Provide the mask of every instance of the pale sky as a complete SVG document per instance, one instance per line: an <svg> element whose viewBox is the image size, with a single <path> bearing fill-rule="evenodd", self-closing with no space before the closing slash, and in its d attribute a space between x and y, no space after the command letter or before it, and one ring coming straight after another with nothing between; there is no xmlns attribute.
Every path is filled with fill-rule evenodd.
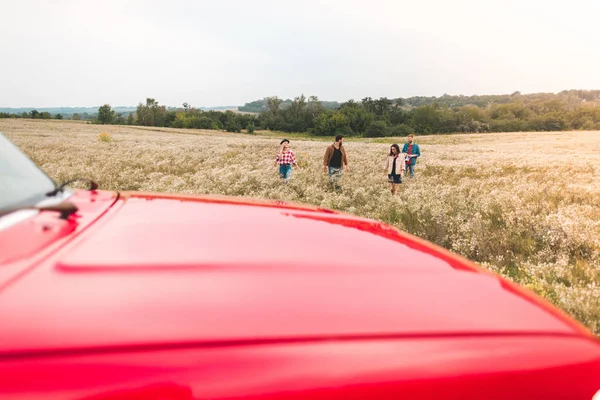
<svg viewBox="0 0 600 400"><path fill-rule="evenodd" d="M101 0L2 0L0 10L0 107L39 107L96 106L108 103L114 106L134 106L150 97L167 106L180 106L184 102L197 106L239 105L271 95L289 99L301 94L318 96L322 100L342 101L367 97L396 97L454 95L553 92L569 89L600 89L600 34L598 30L600 0L413 0L319 0L274 1L258 0L200 1L182 0Z"/></svg>

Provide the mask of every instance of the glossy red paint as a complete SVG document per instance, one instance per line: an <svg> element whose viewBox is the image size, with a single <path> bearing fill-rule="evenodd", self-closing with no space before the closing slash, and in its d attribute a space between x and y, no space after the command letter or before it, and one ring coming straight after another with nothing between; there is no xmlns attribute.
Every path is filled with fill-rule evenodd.
<svg viewBox="0 0 600 400"><path fill-rule="evenodd" d="M110 400L123 399L250 399L254 400L295 399L481 399L497 400L514 399L591 399L597 389L600 353L597 345L588 340L570 337L518 337L501 337L412 338L399 340L365 340L310 343L198 347L98 353L11 359L0 362L0 393L3 399L19 400L82 399Z"/></svg>
<svg viewBox="0 0 600 400"><path fill-rule="evenodd" d="M72 199L80 209L71 219L58 221L55 214L45 213L0 232L0 315L0 399L21 399L246 398L250 399L351 398L514 398L557 398L590 399L600 387L600 344L584 328L539 298L451 253L380 223L312 207L241 199L128 193L78 192ZM48 223L53 229L38 229Z"/></svg>

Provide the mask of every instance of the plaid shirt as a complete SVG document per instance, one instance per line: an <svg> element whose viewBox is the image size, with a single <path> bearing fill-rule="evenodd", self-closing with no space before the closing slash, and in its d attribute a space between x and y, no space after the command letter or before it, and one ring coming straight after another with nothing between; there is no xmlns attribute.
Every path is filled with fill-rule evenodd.
<svg viewBox="0 0 600 400"><path fill-rule="evenodd" d="M294 155L292 151L287 152L279 154L278 152L275 162L279 164L279 165L292 164L297 165Z"/></svg>

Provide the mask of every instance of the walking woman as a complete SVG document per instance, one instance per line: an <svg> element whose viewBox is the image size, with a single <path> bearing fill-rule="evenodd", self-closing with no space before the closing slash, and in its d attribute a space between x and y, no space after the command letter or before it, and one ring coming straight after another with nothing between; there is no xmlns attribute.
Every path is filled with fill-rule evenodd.
<svg viewBox="0 0 600 400"><path fill-rule="evenodd" d="M295 159L294 154L291 150L289 140L283 139L280 144L280 147L276 157L275 164L276 166L279 165L279 174L284 183L288 184L292 171L292 165L298 167L297 163Z"/></svg>
<svg viewBox="0 0 600 400"><path fill-rule="evenodd" d="M397 195L398 189L398 185L402 183L402 175L405 169L404 156L401 152L398 144L393 144L390 148L390 152L387 157L385 170L387 174L390 185L390 189L393 195Z"/></svg>

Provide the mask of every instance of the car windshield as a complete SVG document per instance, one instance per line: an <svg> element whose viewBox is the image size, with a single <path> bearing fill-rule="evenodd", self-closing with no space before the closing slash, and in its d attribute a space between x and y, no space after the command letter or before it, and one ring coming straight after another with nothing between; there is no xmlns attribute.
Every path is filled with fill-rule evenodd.
<svg viewBox="0 0 600 400"><path fill-rule="evenodd" d="M2 134L0 132L0 216L18 209L34 205L45 198L47 193L51 191L55 188L55 183L43 172L38 168L36 164L32 161Z"/></svg>

